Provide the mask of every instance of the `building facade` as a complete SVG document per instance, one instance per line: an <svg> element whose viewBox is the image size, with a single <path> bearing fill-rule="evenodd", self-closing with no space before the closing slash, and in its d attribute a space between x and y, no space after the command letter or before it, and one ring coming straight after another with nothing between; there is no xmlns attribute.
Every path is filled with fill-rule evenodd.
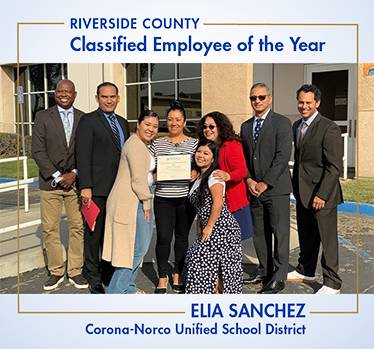
<svg viewBox="0 0 374 349"><path fill-rule="evenodd" d="M101 64L94 63L80 64L59 64L25 64L20 66L20 83L24 91L24 103L21 105L25 135L30 135L36 111L54 105L53 92L57 82L62 78L68 78L74 81L78 95L74 106L88 113L98 107L95 101L96 87L103 81L112 81L119 87L121 99L116 111L127 118L129 122L134 124L141 111L145 109L153 109L162 117L161 130L166 130L165 114L171 100L176 99L182 100L187 112L188 125L193 132L193 125L207 112L218 110L227 114L238 131L242 122L251 117L252 112L248 97L251 84L264 81L271 88L273 96L272 108L277 112L289 117L292 122L299 118L296 100L296 91L303 83L314 83L322 90L321 113L335 122L340 126L342 133L347 133L348 141L348 166L352 169L358 169L359 177L374 178L374 152L374 87L374 76L364 74L363 64L230 64L167 64L153 63L137 64L133 63ZM17 95L16 80L17 72L14 64L0 65L0 132L16 133L16 115ZM359 151L357 158L356 143Z"/></svg>

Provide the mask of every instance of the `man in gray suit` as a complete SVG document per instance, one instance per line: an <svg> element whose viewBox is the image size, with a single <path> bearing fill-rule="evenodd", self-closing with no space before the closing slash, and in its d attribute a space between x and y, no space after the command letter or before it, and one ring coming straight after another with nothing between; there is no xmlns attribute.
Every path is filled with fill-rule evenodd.
<svg viewBox="0 0 374 349"><path fill-rule="evenodd" d="M342 282L338 274L338 246L337 223L337 205L343 202L342 192L339 179L342 168L342 144L340 128L332 121L322 116L317 109L321 102L321 92L314 84L302 86L297 92L298 110L302 117L293 124L293 131L295 150L295 158L293 174L293 185L296 202L297 219L300 248L299 262L296 270L288 274L287 281L311 283L315 281L315 274L320 244L322 244L322 256L321 261L323 274L324 286L316 293L333 294L339 294Z"/></svg>
<svg viewBox="0 0 374 349"><path fill-rule="evenodd" d="M54 290L64 279L65 268L63 260L59 229L63 204L65 205L69 228L68 264L67 271L69 281L77 288L87 288L88 284L82 275L83 259L83 247L84 229L82 215L80 211L80 199L73 187L77 180L77 172L75 164L75 131L83 112L73 107L76 96L75 85L69 80L62 80L57 84L54 96L57 105L37 113L33 129L32 142L32 156L39 168L39 185L41 192L41 198L40 203L43 228L43 235L48 261L48 269L51 276L44 286L44 290Z"/></svg>
<svg viewBox="0 0 374 349"><path fill-rule="evenodd" d="M292 146L292 138L291 123L289 119L271 110L270 106L272 99L269 89L265 83L257 83L251 87L250 96L251 105L256 115L243 123L241 127L241 136L243 140L243 148L248 170L248 176L246 180L247 186L250 193L250 199L254 229L254 244L259 261L258 276L249 280L244 280L244 283L263 283L263 287L258 293L270 294L279 292L284 289L288 270L289 250L290 208L290 194L292 187L288 164L290 158ZM273 259L272 238L274 237L274 257Z"/></svg>

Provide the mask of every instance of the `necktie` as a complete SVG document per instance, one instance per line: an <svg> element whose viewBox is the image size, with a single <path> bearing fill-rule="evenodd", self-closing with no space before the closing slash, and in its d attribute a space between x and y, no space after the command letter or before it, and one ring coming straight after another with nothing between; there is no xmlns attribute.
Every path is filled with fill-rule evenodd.
<svg viewBox="0 0 374 349"><path fill-rule="evenodd" d="M116 119L115 114L113 114L109 116L109 118L111 122L111 126L114 136L115 137L117 146L121 149L120 134L115 122Z"/></svg>
<svg viewBox="0 0 374 349"><path fill-rule="evenodd" d="M69 146L69 144L71 136L71 127L68 116L69 112L70 111L64 110L63 111L64 114L63 119L63 125L65 133L67 145Z"/></svg>
<svg viewBox="0 0 374 349"><path fill-rule="evenodd" d="M302 127L301 125L300 136L299 141L300 143L303 138L306 132L306 129L308 125L306 124L308 123L303 122Z"/></svg>
<svg viewBox="0 0 374 349"><path fill-rule="evenodd" d="M256 144L259 136L259 134L262 126L262 122L264 121L264 119L258 118L256 121L256 125L254 131L254 141Z"/></svg>

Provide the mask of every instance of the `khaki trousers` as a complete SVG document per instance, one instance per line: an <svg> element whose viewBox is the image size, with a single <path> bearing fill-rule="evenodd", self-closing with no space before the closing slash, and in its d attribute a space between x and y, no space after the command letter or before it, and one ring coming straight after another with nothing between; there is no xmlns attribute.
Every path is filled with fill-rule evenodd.
<svg viewBox="0 0 374 349"><path fill-rule="evenodd" d="M76 192L72 189L68 191L61 190L47 191L41 191L41 200L40 204L41 210L41 219L43 226L43 235L48 261L48 268L51 275L64 276L64 266L60 236L60 223L63 205L64 203L69 227L69 242L67 258L67 273L70 278L81 274L83 265L83 255L84 231L83 218L81 212L81 202Z"/></svg>

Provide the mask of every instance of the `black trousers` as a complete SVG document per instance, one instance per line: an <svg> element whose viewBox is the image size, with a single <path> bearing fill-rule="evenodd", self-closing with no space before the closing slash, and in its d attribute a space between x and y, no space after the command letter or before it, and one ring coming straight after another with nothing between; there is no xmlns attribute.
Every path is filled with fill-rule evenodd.
<svg viewBox="0 0 374 349"><path fill-rule="evenodd" d="M164 198L156 195L154 199L154 209L157 233L156 252L156 256L158 268L158 273L160 278L163 278L167 276L169 267L168 261L170 254L170 248L173 236L173 232L175 232L174 252L175 256L174 273L181 274L184 266L185 257L188 247L188 237L191 225L196 215L196 211L193 205L189 202L188 197L176 198Z"/></svg>
<svg viewBox="0 0 374 349"><path fill-rule="evenodd" d="M286 280L288 271L289 253L290 223L290 195L284 195L268 197L262 195L258 198L251 197L251 207L254 232L253 240L256 252L259 262L258 275L265 276L268 281L273 280ZM274 253L273 250L273 236L274 238Z"/></svg>
<svg viewBox="0 0 374 349"><path fill-rule="evenodd" d="M89 283L93 285L98 282L108 285L112 276L115 271L110 262L105 261L100 259L103 246L103 241L105 228L106 208L107 197L99 196L93 196L92 199L99 208L100 212L97 217L94 232L91 231L87 224L85 224L84 247L84 269L83 274Z"/></svg>
<svg viewBox="0 0 374 349"><path fill-rule="evenodd" d="M302 204L297 204L296 208L297 214L298 234L299 238L300 250L299 263L296 270L303 275L313 277L315 274L320 246L322 243L322 254L321 261L324 283L327 286L336 289L340 289L342 281L338 274L339 261L338 250L337 215L337 207L330 209L324 209L317 211L305 208Z"/></svg>

